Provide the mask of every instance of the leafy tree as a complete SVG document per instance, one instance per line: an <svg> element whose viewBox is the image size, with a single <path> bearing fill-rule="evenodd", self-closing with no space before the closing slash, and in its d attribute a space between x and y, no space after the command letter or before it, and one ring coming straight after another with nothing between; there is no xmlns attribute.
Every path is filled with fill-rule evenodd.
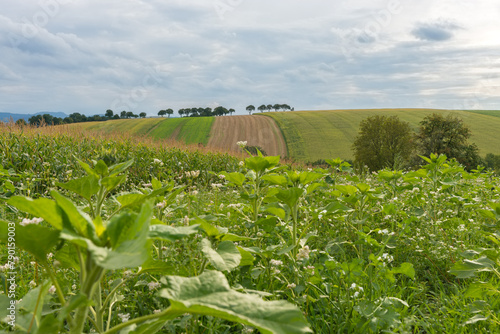
<svg viewBox="0 0 500 334"><path fill-rule="evenodd" d="M138 115L142 118L144 118L148 115L147 114L146 112L142 112Z"/></svg>
<svg viewBox="0 0 500 334"><path fill-rule="evenodd" d="M129 111L127 112L126 113L126 117L129 118L134 117L134 113L130 111Z"/></svg>
<svg viewBox="0 0 500 334"><path fill-rule="evenodd" d="M396 115L390 117L377 115L369 117L360 123L360 131L353 144L353 148L356 164L363 166L366 165L371 170L379 170L387 167L392 168L400 168L407 164L413 150L413 135L409 123L401 121Z"/></svg>
<svg viewBox="0 0 500 334"><path fill-rule="evenodd" d="M27 123L25 119L21 118L19 119L15 122L16 125L21 127L27 125Z"/></svg>
<svg viewBox="0 0 500 334"><path fill-rule="evenodd" d="M255 111L255 107L252 105L250 105L246 107L247 112L248 110L248 112L250 116L252 112Z"/></svg>
<svg viewBox="0 0 500 334"><path fill-rule="evenodd" d="M121 118L126 118L127 116L127 111L123 110L125 111L122 111L120 115L121 115Z"/></svg>
<svg viewBox="0 0 500 334"><path fill-rule="evenodd" d="M106 110L105 116L109 118L112 118L114 113L113 112L111 109L107 109L109 110Z"/></svg>
<svg viewBox="0 0 500 334"><path fill-rule="evenodd" d="M173 109L169 108L167 109L166 110L166 114L167 112L169 119L171 114L172 115L174 113Z"/></svg>
<svg viewBox="0 0 500 334"><path fill-rule="evenodd" d="M432 153L437 155L444 154L449 158L454 158L466 168L470 170L480 164L481 160L478 154L478 149L476 145L467 143L471 133L470 129L464 124L462 120L457 117L450 114L446 117L435 113L424 118L420 123L419 131L417 135L418 151L420 155L428 156Z"/></svg>
<svg viewBox="0 0 500 334"><path fill-rule="evenodd" d="M281 105L279 104L274 104L272 108L276 111L280 110L281 109Z"/></svg>
<svg viewBox="0 0 500 334"><path fill-rule="evenodd" d="M231 107L228 111L231 116L235 111L236 110L232 108Z"/></svg>
<svg viewBox="0 0 500 334"><path fill-rule="evenodd" d="M270 110L273 109L273 105L269 104L266 106L266 107L268 111L272 111Z"/></svg>
<svg viewBox="0 0 500 334"><path fill-rule="evenodd" d="M162 117L166 114L167 114L167 111L162 109L162 111L161 109L158 113L158 115Z"/></svg>
<svg viewBox="0 0 500 334"><path fill-rule="evenodd" d="M263 104L257 108L260 112L262 112L267 109L267 106Z"/></svg>

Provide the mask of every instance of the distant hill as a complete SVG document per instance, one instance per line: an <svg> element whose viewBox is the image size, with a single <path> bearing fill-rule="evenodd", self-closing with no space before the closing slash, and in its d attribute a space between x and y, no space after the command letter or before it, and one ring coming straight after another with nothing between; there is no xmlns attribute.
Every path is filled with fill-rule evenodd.
<svg viewBox="0 0 500 334"><path fill-rule="evenodd" d="M7 122L11 120L16 121L20 119L25 119L27 122L30 117L37 115L49 114L55 117L66 118L68 115L62 112L41 111L34 114L25 114L5 113L0 113L0 121Z"/></svg>
<svg viewBox="0 0 500 334"><path fill-rule="evenodd" d="M334 158L353 159L352 144L359 131L359 123L371 115L397 116L403 121L408 122L414 131L418 131L419 123L425 117L434 113L445 115L451 114L461 118L471 131L470 143L474 143L478 146L480 155L484 157L487 153L500 154L500 111L488 110L454 110L420 109L354 109L352 110L331 110L257 113L251 116L230 116L216 117L214 122L209 124L204 117L191 117L171 119L166 118L132 119L114 120L103 122L78 123L73 126L80 126L86 129L107 132L123 132L156 138L167 138L190 143L207 143L207 146L227 150L237 150L236 141L248 141L249 145L260 147L269 154L278 154L298 161L313 162L317 160ZM284 139L286 148L277 141ZM257 119L264 118L267 122Z"/></svg>

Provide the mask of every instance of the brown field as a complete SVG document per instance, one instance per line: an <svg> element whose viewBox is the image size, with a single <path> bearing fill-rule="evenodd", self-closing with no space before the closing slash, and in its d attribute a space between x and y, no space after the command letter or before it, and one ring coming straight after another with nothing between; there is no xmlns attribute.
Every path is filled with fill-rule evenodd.
<svg viewBox="0 0 500 334"><path fill-rule="evenodd" d="M285 141L279 128L274 120L268 117L249 116L241 115L242 116L220 117L216 117L211 130L208 143L208 147L231 151L240 151L235 142L242 141L247 141L247 146L259 146L269 155L279 155L283 157L287 156L287 150Z"/></svg>

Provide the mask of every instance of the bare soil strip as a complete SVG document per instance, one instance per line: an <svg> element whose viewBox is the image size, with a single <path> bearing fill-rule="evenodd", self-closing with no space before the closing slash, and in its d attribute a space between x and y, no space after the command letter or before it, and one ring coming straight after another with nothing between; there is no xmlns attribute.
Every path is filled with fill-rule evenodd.
<svg viewBox="0 0 500 334"><path fill-rule="evenodd" d="M285 141L279 128L274 120L269 117L255 115L251 116L241 115L235 116L226 116L216 117L211 129L210 138L207 146L209 147L221 149L229 151L240 151L235 142L242 141L247 141L247 146L259 146L269 155L279 155L284 158L287 154L287 150Z"/></svg>

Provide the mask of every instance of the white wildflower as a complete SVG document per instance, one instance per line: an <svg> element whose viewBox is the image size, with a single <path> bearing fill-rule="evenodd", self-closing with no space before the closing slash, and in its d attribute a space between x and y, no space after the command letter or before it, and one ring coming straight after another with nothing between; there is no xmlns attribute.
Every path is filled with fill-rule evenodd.
<svg viewBox="0 0 500 334"><path fill-rule="evenodd" d="M271 259L270 261L271 265L276 266L284 265L282 264L284 263L280 260Z"/></svg>
<svg viewBox="0 0 500 334"><path fill-rule="evenodd" d="M53 285L49 288L48 292L51 294L54 294L56 291L56 289L54 285Z"/></svg>
<svg viewBox="0 0 500 334"><path fill-rule="evenodd" d="M247 146L247 141L238 141L236 144L241 148L243 148Z"/></svg>
<svg viewBox="0 0 500 334"><path fill-rule="evenodd" d="M245 163L244 161L240 161L239 164L240 167L242 167L246 164Z"/></svg>
<svg viewBox="0 0 500 334"><path fill-rule="evenodd" d="M296 285L295 283L290 283L292 284L288 284L287 287L287 288L292 289L293 289L297 286Z"/></svg>
<svg viewBox="0 0 500 334"><path fill-rule="evenodd" d="M32 224L38 224L43 221L43 218L34 218L30 219L24 218L19 224L19 225L24 226Z"/></svg>
<svg viewBox="0 0 500 334"><path fill-rule="evenodd" d="M167 202L163 201L156 204L156 206L157 208L161 209L165 207L166 203Z"/></svg>
<svg viewBox="0 0 500 334"><path fill-rule="evenodd" d="M36 283L34 280L30 281L29 284L30 288L35 288L37 284Z"/></svg>
<svg viewBox="0 0 500 334"><path fill-rule="evenodd" d="M163 166L164 164L160 159L156 159L156 157L153 161L154 164L159 164L157 165Z"/></svg>
<svg viewBox="0 0 500 334"><path fill-rule="evenodd" d="M157 282L150 282L149 284L148 282L148 287L150 291L155 289L161 286L161 284Z"/></svg>
<svg viewBox="0 0 500 334"><path fill-rule="evenodd" d="M309 259L309 255L310 251L309 246L305 245L307 246L302 247L299 251L297 255L297 260Z"/></svg>
<svg viewBox="0 0 500 334"><path fill-rule="evenodd" d="M118 316L121 320L123 323L128 321L130 317L130 314L129 313L123 314L124 313L119 313Z"/></svg>

